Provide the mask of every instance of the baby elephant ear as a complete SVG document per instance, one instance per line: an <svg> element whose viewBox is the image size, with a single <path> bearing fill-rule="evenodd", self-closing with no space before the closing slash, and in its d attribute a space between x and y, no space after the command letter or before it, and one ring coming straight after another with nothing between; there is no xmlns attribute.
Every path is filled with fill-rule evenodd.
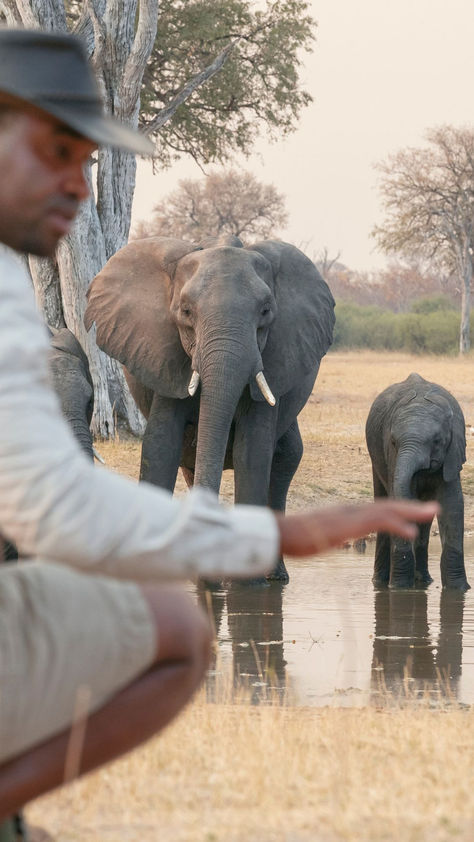
<svg viewBox="0 0 474 842"><path fill-rule="evenodd" d="M432 389L425 395L425 399L435 404L444 410L448 414L451 431L451 440L447 450L443 464L443 479L447 482L453 481L459 474L466 459L465 420L461 407L454 397L446 391L439 389Z"/></svg>
<svg viewBox="0 0 474 842"><path fill-rule="evenodd" d="M166 397L187 398L191 369L190 360L183 350L177 328L170 316L171 287L176 266L181 257L195 249L192 244L174 239L153 237L131 242L112 257L93 281L87 293L88 303L84 319L87 330L95 322L97 330L97 343L106 353L120 361L137 380L149 388Z"/></svg>
<svg viewBox="0 0 474 842"><path fill-rule="evenodd" d="M278 241L264 241L249 248L266 257L272 266L274 283L274 294L277 306L276 316L271 326L263 354L264 374L270 388L275 396L281 396L297 385L302 377L317 369L319 363L331 344L335 319L334 312L335 303L331 292L312 261L294 246Z"/></svg>
<svg viewBox="0 0 474 842"><path fill-rule="evenodd" d="M443 477L446 482L454 480L459 474L462 469L462 465L466 462L465 420L462 410L456 400L452 405L453 412L452 425L452 433L451 442L449 446L443 466Z"/></svg>

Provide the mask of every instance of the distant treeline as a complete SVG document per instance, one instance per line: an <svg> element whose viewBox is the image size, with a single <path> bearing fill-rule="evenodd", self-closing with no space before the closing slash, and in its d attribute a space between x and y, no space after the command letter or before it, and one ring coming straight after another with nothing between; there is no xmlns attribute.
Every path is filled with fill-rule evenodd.
<svg viewBox="0 0 474 842"><path fill-rule="evenodd" d="M330 288L335 299L366 307L374 306L398 313L408 312L418 299L432 297L444 297L460 310L461 296L454 276L444 275L429 266L393 260L389 263L387 268L372 272L354 272L343 265L343 264L326 260L315 261L317 266Z"/></svg>
<svg viewBox="0 0 474 842"><path fill-rule="evenodd" d="M376 306L363 306L350 302L338 300L336 306L336 321L333 348L345 348L350 349L361 348L391 350L401 350L413 353L451 354L457 353L459 346L460 314L451 300L444 296L432 296L417 300L412 303L408 312L395 312ZM474 344L474 329L471 327L471 344Z"/></svg>

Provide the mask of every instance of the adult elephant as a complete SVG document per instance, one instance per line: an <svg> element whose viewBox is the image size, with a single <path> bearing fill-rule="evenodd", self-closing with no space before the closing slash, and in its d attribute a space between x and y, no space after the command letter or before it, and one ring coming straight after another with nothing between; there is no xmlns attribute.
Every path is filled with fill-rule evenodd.
<svg viewBox="0 0 474 842"><path fill-rule="evenodd" d="M223 468L234 468L235 501L284 510L289 486L303 452L297 417L312 391L321 360L331 343L334 318L332 294L312 262L295 247L278 241L265 241L246 249L238 238L211 239L198 245L179 240L154 237L130 243L109 260L89 289L85 321L87 329L96 321L98 346L123 363L132 394L148 420L142 450L140 478L173 491L180 463L187 480L218 492ZM274 576L288 578L282 560Z"/></svg>
<svg viewBox="0 0 474 842"><path fill-rule="evenodd" d="M367 445L372 462L375 497L391 496L400 498L437 499L442 506L438 521L442 546L441 561L442 586L466 590L470 587L466 577L463 548L464 526L464 507L460 473L466 459L465 424L462 410L453 396L443 388L413 373L403 382L391 385L376 398L369 413L366 426ZM413 545L405 540L377 534L374 577L374 584L395 587L410 587L429 584L432 580L428 570L428 546L431 523L419 526L419 535Z"/></svg>

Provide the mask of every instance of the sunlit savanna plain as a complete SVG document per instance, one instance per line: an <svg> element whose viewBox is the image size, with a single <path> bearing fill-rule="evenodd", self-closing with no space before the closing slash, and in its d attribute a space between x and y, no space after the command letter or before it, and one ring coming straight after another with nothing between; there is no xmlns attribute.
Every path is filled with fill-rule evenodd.
<svg viewBox="0 0 474 842"><path fill-rule="evenodd" d="M112 766L32 804L27 811L31 823L46 828L57 842L230 842L310 842L364 842L472 840L474 824L474 709L453 702L431 710L428 701L401 708L313 708L268 702L257 707L249 706L244 690L238 704L231 703L230 687L223 681L216 704L208 704L203 693L161 737ZM467 427L467 461L462 474L466 505L466 531L474 532L474 438L469 431L474 422L474 357L412 357L405 354L331 353L323 361L314 393L300 417L305 453L290 494L289 508L340 501L367 500L371 493L370 466L364 439L364 424L370 404L379 391L415 371L449 389L464 409ZM139 443L123 439L98 445L110 468L136 478L139 464ZM231 498L231 474L223 482L223 496Z"/></svg>

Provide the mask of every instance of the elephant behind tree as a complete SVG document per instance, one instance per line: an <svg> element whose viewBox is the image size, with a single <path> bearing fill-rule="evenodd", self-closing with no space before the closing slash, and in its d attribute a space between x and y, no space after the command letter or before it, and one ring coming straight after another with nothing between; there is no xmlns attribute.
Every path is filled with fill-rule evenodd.
<svg viewBox="0 0 474 842"><path fill-rule="evenodd" d="M366 427L366 437L373 470L374 497L416 498L422 500L437 499L441 506L438 522L442 547L441 560L442 586L464 590L469 588L465 572L463 547L464 531L464 507L460 473L466 459L465 424L463 413L457 401L447 390L413 373L405 381L389 386L375 399L368 416ZM428 546L431 523L419 526L419 535L413 545L405 540L382 534L377 535L374 576L373 581L377 586L406 587L429 584L432 580L428 570Z"/></svg>
<svg viewBox="0 0 474 842"><path fill-rule="evenodd" d="M173 491L180 463L187 480L218 492L223 468L234 468L235 502L285 509L288 488L303 453L297 418L312 391L321 360L332 341L334 299L313 263L294 246L275 241L261 242L247 249L234 236L197 244L155 237L130 243L111 258L90 286L85 321L87 329L96 321L98 346L123 363L131 391L147 420L141 459L141 478ZM277 576L287 578L282 561Z"/></svg>
<svg viewBox="0 0 474 842"><path fill-rule="evenodd" d="M94 404L93 382L91 376L87 357L79 342L71 331L66 328L56 329L49 328L51 335L49 360L53 386L60 401L62 413L70 426L75 437L85 454L92 460L93 456L93 446L90 428Z"/></svg>

